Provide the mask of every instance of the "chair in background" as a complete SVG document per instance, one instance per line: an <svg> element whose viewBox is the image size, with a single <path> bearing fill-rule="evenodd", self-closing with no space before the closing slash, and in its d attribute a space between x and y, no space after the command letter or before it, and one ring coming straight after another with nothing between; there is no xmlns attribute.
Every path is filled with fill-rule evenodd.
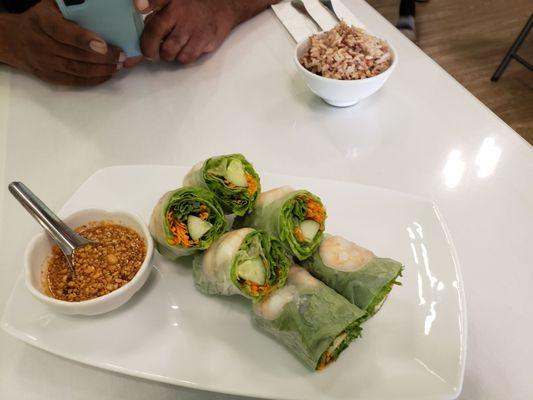
<svg viewBox="0 0 533 400"><path fill-rule="evenodd" d="M520 47L523 43L528 35L533 25L533 13L524 27L509 50L496 70L491 78L492 81L498 81L501 76L504 72L512 59L514 59L523 65L531 71L533 71L533 65L518 55L518 51Z"/></svg>

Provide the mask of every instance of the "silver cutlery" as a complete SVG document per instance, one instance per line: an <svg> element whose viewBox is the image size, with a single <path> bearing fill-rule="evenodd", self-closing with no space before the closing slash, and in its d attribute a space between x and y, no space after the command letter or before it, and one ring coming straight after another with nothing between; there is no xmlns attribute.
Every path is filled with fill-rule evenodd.
<svg viewBox="0 0 533 400"><path fill-rule="evenodd" d="M318 23L307 10L302 0L291 0L291 5L297 10L301 13L308 17L317 27L319 31L322 31L322 29Z"/></svg>
<svg viewBox="0 0 533 400"><path fill-rule="evenodd" d="M51 237L58 246L65 256L70 269L75 273L74 259L76 248L95 243L82 237L71 229L60 219L28 188L22 182L12 182L9 186L9 191L19 202L37 221Z"/></svg>
<svg viewBox="0 0 533 400"><path fill-rule="evenodd" d="M332 3L331 0L319 0L321 4L327 8L329 10L336 20L340 22L341 20L338 16L335 11Z"/></svg>

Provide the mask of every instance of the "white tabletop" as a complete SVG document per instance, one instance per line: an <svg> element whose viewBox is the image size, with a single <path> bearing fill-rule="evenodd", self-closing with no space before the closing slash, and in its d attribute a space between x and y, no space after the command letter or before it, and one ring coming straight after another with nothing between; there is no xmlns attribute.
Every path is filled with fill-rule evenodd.
<svg viewBox="0 0 533 400"><path fill-rule="evenodd" d="M434 200L439 207L455 242L464 277L468 311L468 344L466 373L462 399L527 399L533 394L531 375L533 316L528 307L533 303L533 245L533 149L446 73L361 0L344 1L371 31L390 40L400 55L399 66L382 91L351 109L333 109L312 95L298 77L292 59L293 42L270 10L238 28L216 54L191 67L145 65L97 89L57 89L24 75L0 69L0 263L0 310L4 305L22 265L22 255L25 244L38 229L22 208L6 195L5 185L13 179L23 180L54 208L58 208L88 176L101 167L122 164L167 164L188 165L210 155L241 151L262 171L343 180L396 189ZM62 359L30 347L0 331L0 399L55 399L67 396L74 399L228 399L232 397L192 391L105 372Z"/></svg>

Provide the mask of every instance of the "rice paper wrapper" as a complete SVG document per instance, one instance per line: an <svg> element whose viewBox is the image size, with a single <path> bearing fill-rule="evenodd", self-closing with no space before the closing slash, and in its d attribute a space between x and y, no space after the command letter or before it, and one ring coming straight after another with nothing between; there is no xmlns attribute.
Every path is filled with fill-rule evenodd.
<svg viewBox="0 0 533 400"><path fill-rule="evenodd" d="M254 304L253 309L253 319L255 324L259 329L268 333L288 348L310 369L321 369L336 359L343 350L347 348L351 341L360 336L361 329L360 324L366 313L349 302L333 290L312 276L304 269L294 265L290 271L286 286L262 301ZM326 363L326 352L330 353Z"/></svg>
<svg viewBox="0 0 533 400"><path fill-rule="evenodd" d="M401 275L403 268L403 264L392 259L376 257L373 253L352 243L357 249L347 250L351 257L361 261L358 265L354 265L354 270L341 270L327 265L323 258L324 254L322 246L316 251L312 258L305 261L304 265L313 275L357 306L367 312L367 318L371 317L380 309L393 287L400 284L398 280ZM371 257L361 257L352 253L355 251L364 251L369 253ZM328 257L338 257L346 259L347 254L329 254ZM327 237L324 241L330 240L334 237Z"/></svg>
<svg viewBox="0 0 533 400"><path fill-rule="evenodd" d="M203 169L205 164L207 160L206 161L202 161L194 165L184 178L183 181L183 187L199 187L203 188L208 189L208 187L203 177Z"/></svg>
<svg viewBox="0 0 533 400"><path fill-rule="evenodd" d="M195 284L198 290L205 294L216 295L241 295L255 300L259 300L284 284L286 279L289 267L289 260L280 243L269 237L267 233L249 228L242 228L225 234L204 253L195 257L193 264L193 275ZM238 264L254 257L263 257L269 268L268 277L269 288L263 293L251 293L239 279L237 272Z"/></svg>

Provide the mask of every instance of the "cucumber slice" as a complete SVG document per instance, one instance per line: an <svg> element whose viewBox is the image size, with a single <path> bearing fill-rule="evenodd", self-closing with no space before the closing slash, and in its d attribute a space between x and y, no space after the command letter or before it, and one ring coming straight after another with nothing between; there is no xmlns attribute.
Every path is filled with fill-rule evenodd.
<svg viewBox="0 0 533 400"><path fill-rule="evenodd" d="M327 351L331 354L334 354L335 350L340 346L345 339L347 335L346 332L343 332L343 333L336 337L330 346Z"/></svg>
<svg viewBox="0 0 533 400"><path fill-rule="evenodd" d="M213 225L207 221L201 219L201 218L191 215L188 218L187 222L189 234L194 241L199 240L205 233L211 229Z"/></svg>
<svg viewBox="0 0 533 400"><path fill-rule="evenodd" d="M320 228L320 226L316 221L312 220L305 220L301 223L300 228L305 239L305 240L309 242L312 241L318 232Z"/></svg>
<svg viewBox="0 0 533 400"><path fill-rule="evenodd" d="M235 185L241 187L247 187L248 185L245 176L245 171L242 162L236 159L231 161L228 165L225 178L230 182Z"/></svg>
<svg viewBox="0 0 533 400"><path fill-rule="evenodd" d="M251 281L260 285L264 284L266 280L265 268L261 259L259 258L254 258L244 262L237 267L237 273L242 279L246 280Z"/></svg>

